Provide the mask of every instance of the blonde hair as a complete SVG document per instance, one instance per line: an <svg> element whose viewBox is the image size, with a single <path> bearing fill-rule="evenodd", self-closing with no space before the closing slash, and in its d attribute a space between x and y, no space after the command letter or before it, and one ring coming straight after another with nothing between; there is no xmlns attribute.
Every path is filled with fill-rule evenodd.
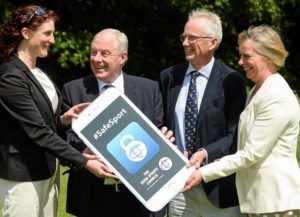
<svg viewBox="0 0 300 217"><path fill-rule="evenodd" d="M239 45L246 40L251 40L254 44L255 49L257 53L273 62L274 65L276 66L277 70L284 66L288 53L279 34L274 29L267 25L260 25L258 26L250 26L248 29L241 32L238 37L238 43Z"/></svg>
<svg viewBox="0 0 300 217"><path fill-rule="evenodd" d="M196 18L206 18L208 22L206 24L205 29L209 36L216 37L217 39L217 48L221 42L223 34L222 31L222 25L220 17L216 14L207 10L198 8L193 10L189 13L188 20L189 21Z"/></svg>

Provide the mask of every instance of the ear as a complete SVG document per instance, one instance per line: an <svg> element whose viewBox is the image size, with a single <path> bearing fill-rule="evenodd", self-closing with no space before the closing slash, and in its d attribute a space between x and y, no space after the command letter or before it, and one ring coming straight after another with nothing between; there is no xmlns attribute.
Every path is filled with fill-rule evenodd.
<svg viewBox="0 0 300 217"><path fill-rule="evenodd" d="M217 38L212 38L210 42L209 50L210 49L211 50L215 50L217 46Z"/></svg>
<svg viewBox="0 0 300 217"><path fill-rule="evenodd" d="M23 38L28 40L30 37L30 30L27 28L25 27L21 29L21 33L23 37Z"/></svg>
<svg viewBox="0 0 300 217"><path fill-rule="evenodd" d="M124 53L120 54L120 61L121 65L125 65L125 63L126 63L128 59L128 55L127 52L122 52Z"/></svg>

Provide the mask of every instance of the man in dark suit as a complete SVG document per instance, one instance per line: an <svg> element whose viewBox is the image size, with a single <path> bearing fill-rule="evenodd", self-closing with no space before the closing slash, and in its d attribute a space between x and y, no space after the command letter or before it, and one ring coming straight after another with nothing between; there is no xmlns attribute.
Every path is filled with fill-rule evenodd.
<svg viewBox="0 0 300 217"><path fill-rule="evenodd" d="M63 110L67 109L73 105L84 102L91 102L104 91L107 84L111 85L124 93L156 126L161 127L163 115L162 99L158 83L151 80L126 74L121 70L127 61L128 43L126 35L118 30L112 29L105 29L98 33L94 38L91 44L90 59L90 63L93 75L72 81L64 85L62 94L64 99ZM121 184L112 179L105 178L112 172L103 164L103 179L98 179L84 170L77 172L71 172L68 183L67 200L67 212L82 217L101 217L105 216L114 217L128 216L133 217L139 217L164 216L165 210L154 213L149 211ZM70 128L66 132L66 140L82 153L90 152L85 145L75 134Z"/></svg>
<svg viewBox="0 0 300 217"><path fill-rule="evenodd" d="M164 121L168 128L173 130L175 134L176 142L182 152L189 156L191 164L198 167L202 164L210 163L225 155L227 155L236 151L236 132L239 116L244 107L246 96L245 81L243 77L227 66L214 58L214 53L221 41L222 37L222 28L220 19L216 14L204 10L196 9L191 12L183 33L180 37L184 48L186 61L185 63L179 64L162 71L161 76L161 86L164 104ZM238 205L234 175L233 176L207 184L203 184L187 192L178 194L169 204L169 216L183 216L188 217L197 216L206 217L211 216L218 217L241 216ZM192 94L190 90L192 73L196 73L195 84L195 95L196 99L195 108L196 106L194 131L191 135L191 140L185 135L188 131L188 127L185 122L192 118L186 118L188 114L186 107L188 95Z"/></svg>

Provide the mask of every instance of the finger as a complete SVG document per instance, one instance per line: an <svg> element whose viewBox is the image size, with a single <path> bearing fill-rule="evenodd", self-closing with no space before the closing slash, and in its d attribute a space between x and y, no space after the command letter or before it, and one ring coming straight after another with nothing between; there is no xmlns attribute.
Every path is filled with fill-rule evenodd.
<svg viewBox="0 0 300 217"><path fill-rule="evenodd" d="M105 171L103 171L100 177L103 178L110 178L117 179L119 178L115 175L111 173L109 173Z"/></svg>
<svg viewBox="0 0 300 217"><path fill-rule="evenodd" d="M175 137L171 137L170 139L169 137L169 141L172 143L176 142L175 141Z"/></svg>
<svg viewBox="0 0 300 217"><path fill-rule="evenodd" d="M163 126L160 130L164 135L167 131L169 129L165 126Z"/></svg>
<svg viewBox="0 0 300 217"><path fill-rule="evenodd" d="M188 191L192 188L191 187L190 185L185 185L183 189L182 188L181 193Z"/></svg>
<svg viewBox="0 0 300 217"><path fill-rule="evenodd" d="M89 107L87 106L91 103L80 103L82 104L78 104L74 106L72 110L74 111L72 112L76 114L73 114L73 115L81 113L86 107Z"/></svg>
<svg viewBox="0 0 300 217"><path fill-rule="evenodd" d="M72 116L71 118L72 122L73 120L78 118L78 115L75 113L70 115Z"/></svg>
<svg viewBox="0 0 300 217"><path fill-rule="evenodd" d="M170 139L173 135L173 131L170 130L166 132L165 135L167 139Z"/></svg>
<svg viewBox="0 0 300 217"><path fill-rule="evenodd" d="M183 153L186 158L188 158L188 153L189 152L185 151Z"/></svg>
<svg viewBox="0 0 300 217"><path fill-rule="evenodd" d="M197 161L193 166L197 169L199 169L201 165L202 162L201 161Z"/></svg>
<svg viewBox="0 0 300 217"><path fill-rule="evenodd" d="M185 192L191 189L192 188L190 182L191 184L192 179L190 177L185 184L185 185L181 192Z"/></svg>
<svg viewBox="0 0 300 217"><path fill-rule="evenodd" d="M113 174L112 170L107 166L105 164L101 163L102 164L101 167L102 170L108 173Z"/></svg>
<svg viewBox="0 0 300 217"><path fill-rule="evenodd" d="M98 156L93 154L83 153L83 155L87 158L91 160L97 160L100 158Z"/></svg>
<svg viewBox="0 0 300 217"><path fill-rule="evenodd" d="M83 151L82 153L84 154L95 155L91 150L91 148L90 150L87 146ZM98 158L99 158L99 157L98 156Z"/></svg>
<svg viewBox="0 0 300 217"><path fill-rule="evenodd" d="M78 107L77 108L81 110L82 110L89 106L90 104L90 102L86 102L88 103L84 103L78 104Z"/></svg>
<svg viewBox="0 0 300 217"><path fill-rule="evenodd" d="M193 165L196 164L197 160L198 162L197 156L196 158L193 154L192 157L191 157L189 162L191 162L189 163Z"/></svg>

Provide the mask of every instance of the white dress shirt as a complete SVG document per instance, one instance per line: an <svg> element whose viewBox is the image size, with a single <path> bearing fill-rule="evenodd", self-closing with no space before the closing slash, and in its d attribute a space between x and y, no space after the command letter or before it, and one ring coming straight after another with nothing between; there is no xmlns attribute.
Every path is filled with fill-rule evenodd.
<svg viewBox="0 0 300 217"><path fill-rule="evenodd" d="M58 96L55 88L53 83L48 77L42 70L38 68L35 68L31 70L31 71L35 77L39 82L43 88L52 104L52 106L54 113L56 112L58 104Z"/></svg>
<svg viewBox="0 0 300 217"><path fill-rule="evenodd" d="M99 90L99 94L103 93L105 90L104 86L108 84L110 84L121 91L123 94L124 92L124 79L123 72L121 72L119 76L111 83L107 83L99 79L97 79L98 83Z"/></svg>

